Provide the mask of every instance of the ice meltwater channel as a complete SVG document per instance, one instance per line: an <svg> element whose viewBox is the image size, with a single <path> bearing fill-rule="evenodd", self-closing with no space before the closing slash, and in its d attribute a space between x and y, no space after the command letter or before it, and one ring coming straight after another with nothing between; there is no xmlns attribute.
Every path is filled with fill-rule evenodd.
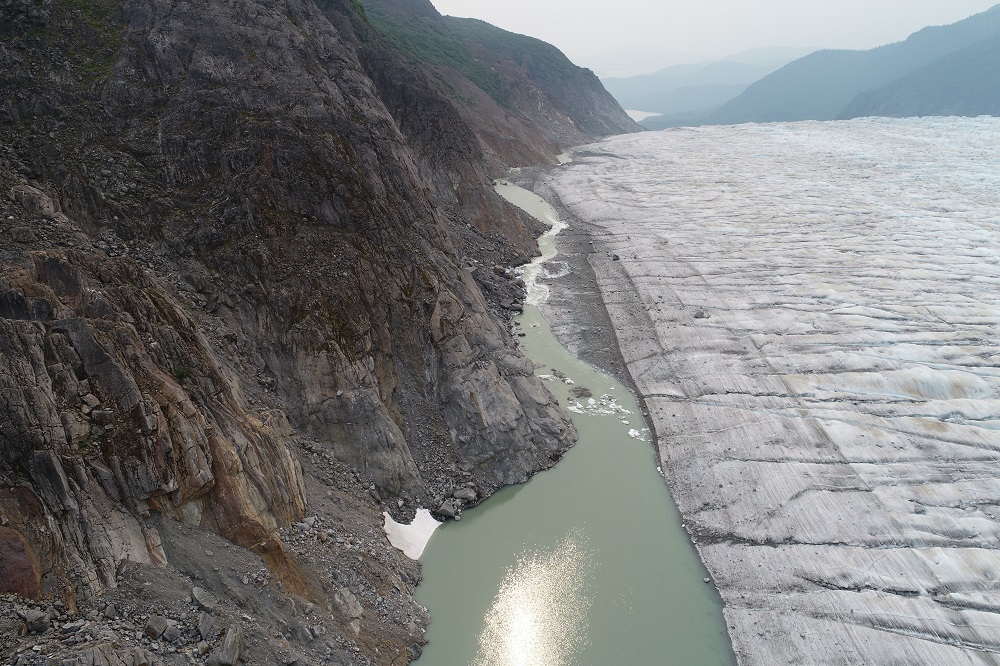
<svg viewBox="0 0 1000 666"><path fill-rule="evenodd" d="M550 206L532 193L504 182L497 191L554 228L540 240L542 256L524 272L529 291L526 310L518 320L525 351L560 402L571 411L581 438L558 465L523 485L508 488L436 531L422 557L424 578L416 597L433 615L428 644L418 663L436 666L604 666L608 664L666 664L711 666L734 663L719 599L684 530L662 477L637 402L625 387L570 355L554 338L536 306L547 292L535 280L555 251L555 234L561 228Z"/></svg>

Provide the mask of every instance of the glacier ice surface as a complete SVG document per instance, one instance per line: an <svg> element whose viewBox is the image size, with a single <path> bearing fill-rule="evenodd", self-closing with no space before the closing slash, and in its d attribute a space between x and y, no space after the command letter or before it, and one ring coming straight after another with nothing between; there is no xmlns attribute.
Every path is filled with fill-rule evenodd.
<svg viewBox="0 0 1000 666"><path fill-rule="evenodd" d="M885 119L693 128L615 137L574 151L573 162L549 172L546 184L579 222L588 223L600 251L591 258L628 367L650 411L665 476L721 594L736 653L742 664L830 663L995 664L1000 651L1000 118Z"/></svg>

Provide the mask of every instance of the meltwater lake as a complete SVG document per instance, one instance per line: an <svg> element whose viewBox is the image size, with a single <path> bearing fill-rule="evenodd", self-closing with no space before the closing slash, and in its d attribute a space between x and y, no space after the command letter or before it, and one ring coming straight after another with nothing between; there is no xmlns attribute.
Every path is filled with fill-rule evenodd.
<svg viewBox="0 0 1000 666"><path fill-rule="evenodd" d="M540 473L526 484L501 490L481 506L464 512L460 522L448 522L436 531L421 557L424 578L416 597L433 614L426 647L418 663L439 666L606 666L610 664L646 664L720 666L735 663L722 616L722 603L685 532L662 476L636 400L624 386L573 357L557 343L536 305L546 292L533 278L556 253L553 232L539 240L543 256L524 272L529 291L527 310L517 320L526 353L561 403L570 409L581 438L553 470ZM521 208L559 229L554 211L533 193L504 183L497 190Z"/></svg>

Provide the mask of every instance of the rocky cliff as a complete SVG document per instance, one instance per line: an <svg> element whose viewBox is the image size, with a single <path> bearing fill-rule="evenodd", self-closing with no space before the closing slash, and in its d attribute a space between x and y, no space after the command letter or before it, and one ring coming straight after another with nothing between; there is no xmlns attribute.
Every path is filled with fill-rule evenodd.
<svg viewBox="0 0 1000 666"><path fill-rule="evenodd" d="M418 654L425 614L410 598L419 571L389 547L378 528L384 508L404 518L419 505L436 507L459 486L473 485L479 498L552 464L573 442L572 427L512 341L507 320L521 290L505 269L532 252L532 231L488 186L507 159L547 160L584 132L553 139L529 153L493 151L489 114L479 123L440 88L440 73L399 55L351 0L192 2L188 0L5 0L0 3L0 574L0 592L7 592L0 648L5 655L36 641L17 664L46 659L136 665L160 660L222 663L255 662L405 663ZM475 83L454 70L450 79L488 99Z"/></svg>

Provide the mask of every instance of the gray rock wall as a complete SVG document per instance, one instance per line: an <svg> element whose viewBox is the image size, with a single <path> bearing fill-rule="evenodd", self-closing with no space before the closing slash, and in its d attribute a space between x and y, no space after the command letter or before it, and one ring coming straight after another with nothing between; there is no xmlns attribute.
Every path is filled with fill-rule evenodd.
<svg viewBox="0 0 1000 666"><path fill-rule="evenodd" d="M0 48L0 247L0 567L20 573L4 583L6 592L61 596L74 607L113 589L122 562L174 566L155 521L165 517L208 530L258 552L288 592L325 597L315 575L289 552L276 530L305 515L307 498L301 448L320 461L311 472L336 485L330 465L348 464L374 498L402 516L472 481L478 498L551 465L573 441L572 427L516 349L497 299L518 290L501 272L476 268L525 256L532 239L520 220L492 194L475 138L461 120L429 85L400 90L398 79L426 75L392 60L351 2L243 0L223 3L100 0L84 7L57 3L44 33L3 36ZM380 63L392 63L389 79L372 82ZM387 102L408 104L406 113L390 114ZM442 153L447 137L465 138Z"/></svg>

